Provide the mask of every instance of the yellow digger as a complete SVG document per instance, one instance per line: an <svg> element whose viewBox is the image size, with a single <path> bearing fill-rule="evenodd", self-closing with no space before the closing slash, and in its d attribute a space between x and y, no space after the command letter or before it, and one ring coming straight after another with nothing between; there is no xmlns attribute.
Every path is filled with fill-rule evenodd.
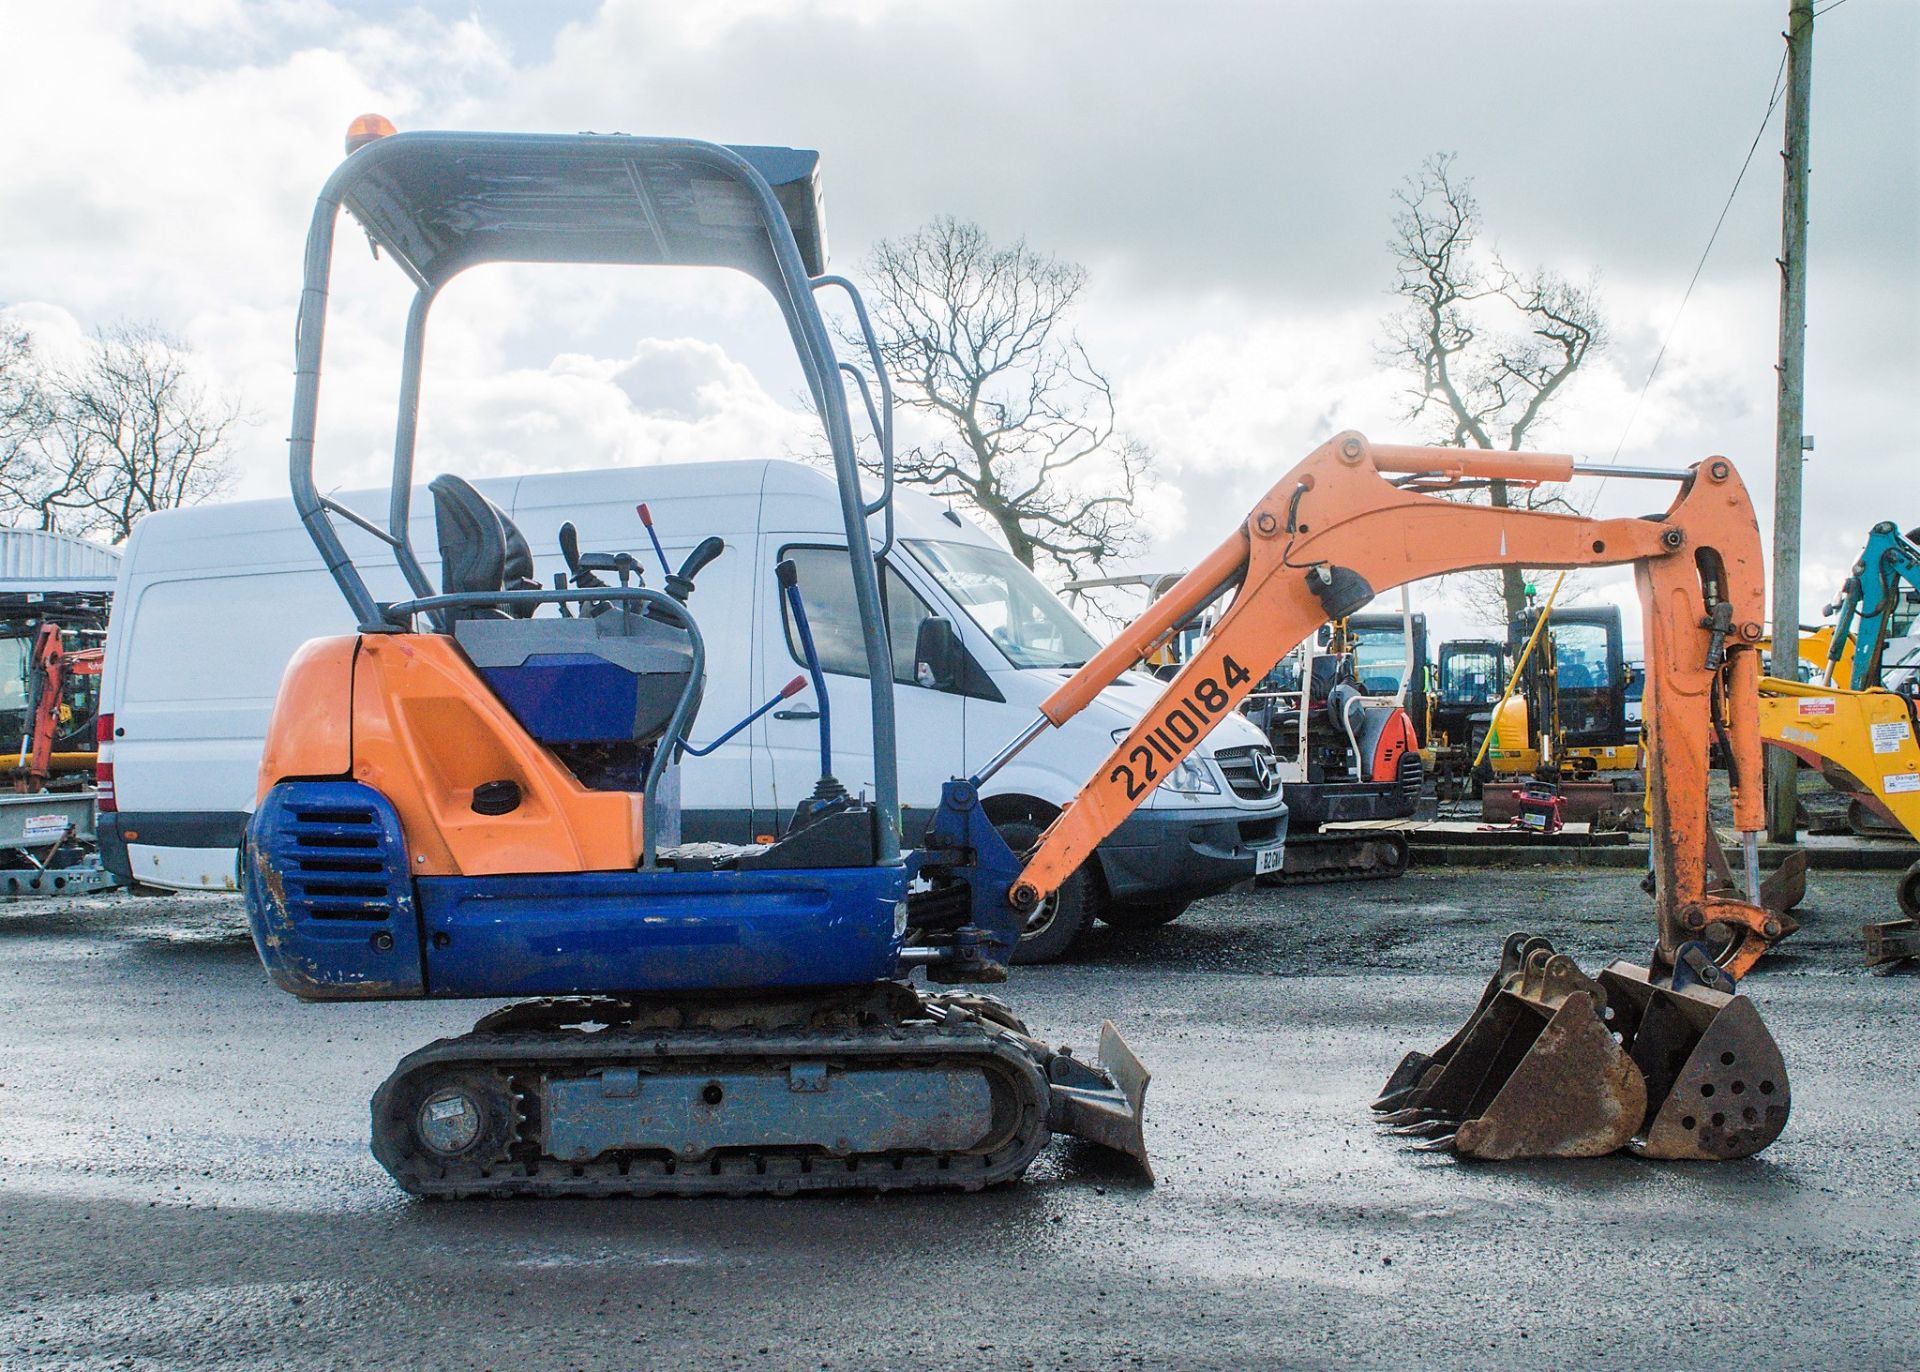
<svg viewBox="0 0 1920 1372"><path fill-rule="evenodd" d="M1820 682L1761 678L1760 722L1763 739L1819 770L1833 788L1849 798L1851 810L1874 828L1886 827L1920 840L1920 695L1908 636L1920 590L1920 550L1890 522L1876 525L1837 602L1827 608L1837 622L1801 639L1801 657L1827 662ZM1896 891L1904 919L1866 924L1863 929L1869 966L1920 956L1920 860L1905 869Z"/></svg>

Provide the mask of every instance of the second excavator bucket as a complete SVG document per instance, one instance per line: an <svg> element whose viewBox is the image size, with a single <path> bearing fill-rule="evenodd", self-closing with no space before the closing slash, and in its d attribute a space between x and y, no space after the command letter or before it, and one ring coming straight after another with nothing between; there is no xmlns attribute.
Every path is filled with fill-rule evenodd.
<svg viewBox="0 0 1920 1372"><path fill-rule="evenodd" d="M1503 947L1502 972L1464 1029L1427 1059L1415 1085L1390 1083L1383 1120L1399 1133L1433 1140L1429 1146L1480 1159L1600 1156L1617 1150L1631 1139L1646 1115L1646 1086L1639 1067L1624 1052L1608 1026L1606 992L1545 940L1514 934ZM1410 1057L1394 1075L1399 1080L1418 1059Z"/></svg>
<svg viewBox="0 0 1920 1372"><path fill-rule="evenodd" d="M1616 1030L1645 1081L1649 1109L1629 1145L1636 1154L1657 1159L1725 1160L1749 1156L1767 1147L1784 1129L1790 1109L1789 1083L1781 1052L1749 998L1736 992L1731 978L1713 964L1702 944L1684 944L1671 984L1656 982L1645 967L1617 961L1600 973Z"/></svg>

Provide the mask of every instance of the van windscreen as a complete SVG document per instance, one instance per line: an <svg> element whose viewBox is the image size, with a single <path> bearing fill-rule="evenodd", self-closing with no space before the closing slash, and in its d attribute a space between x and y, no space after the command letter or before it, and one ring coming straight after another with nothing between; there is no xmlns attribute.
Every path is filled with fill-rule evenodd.
<svg viewBox="0 0 1920 1372"><path fill-rule="evenodd" d="M1101 643L1031 571L1002 549L969 544L926 540L906 540L907 548L985 633L989 635L1014 666L1024 668L1079 667L1100 651Z"/></svg>

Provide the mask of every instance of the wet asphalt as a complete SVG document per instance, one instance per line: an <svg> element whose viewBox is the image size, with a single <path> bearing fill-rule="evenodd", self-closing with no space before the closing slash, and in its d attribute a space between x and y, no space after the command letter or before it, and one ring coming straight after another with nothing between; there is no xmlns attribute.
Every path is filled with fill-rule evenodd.
<svg viewBox="0 0 1920 1372"><path fill-rule="evenodd" d="M1920 975L1873 975L1858 966L1858 923L1892 916L1891 873L1814 873L1800 933L1746 983L1787 1055L1795 1106L1786 1134L1761 1157L1731 1164L1653 1164L1623 1156L1581 1163L1462 1164L1378 1133L1365 1104L1402 1052L1441 1041L1470 1006L1508 929L1544 932L1589 967L1644 949L1649 917L1632 872L1543 869L1417 873L1396 884L1266 890L1215 899L1153 934L1093 933L1072 963L1020 970L1005 993L1042 1034L1089 1049L1101 1018L1113 1017L1154 1073L1147 1129L1160 1180L1148 1188L1095 1152L1055 1144L1021 1184L978 1195L735 1201L413 1202L395 1190L366 1150L367 1097L405 1051L470 1023L479 1005L301 1005L268 985L230 900L125 897L0 906L0 1367L808 1368L1693 1367L1920 1367Z"/></svg>

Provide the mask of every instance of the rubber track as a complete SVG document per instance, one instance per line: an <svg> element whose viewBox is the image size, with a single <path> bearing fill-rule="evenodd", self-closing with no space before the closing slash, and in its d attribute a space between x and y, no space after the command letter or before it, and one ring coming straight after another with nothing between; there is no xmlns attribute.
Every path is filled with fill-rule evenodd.
<svg viewBox="0 0 1920 1372"><path fill-rule="evenodd" d="M372 1099L373 1152L404 1190L423 1197L781 1195L820 1191L976 1190L1018 1177L1048 1141L1048 1082L1032 1056L991 1026L952 1022L941 1025L910 1023L832 1030L553 1030L469 1034L432 1043L403 1059ZM585 1163L537 1155L538 1129L528 1132L528 1096L537 1097L542 1073L581 1077L607 1066L634 1065L655 1070L676 1062L707 1070L758 1069L814 1061L877 1067L942 1066L976 1061L996 1074L1013 1106L1000 1146L988 1154L895 1153L830 1157L813 1150L729 1152L687 1163L658 1156L606 1157ZM519 1111L507 1157L448 1164L421 1151L410 1123L422 1094L408 1083L449 1069L501 1076L512 1082Z"/></svg>
<svg viewBox="0 0 1920 1372"><path fill-rule="evenodd" d="M1404 836L1399 836L1403 858L1397 867L1374 866L1362 868L1324 869L1301 873L1282 872L1265 874L1259 878L1259 884L1265 886L1291 886L1394 879L1404 876L1410 865L1411 848ZM1325 848L1351 845L1357 849L1363 844L1377 844L1385 841L1377 834L1349 837L1317 834L1288 840L1289 844L1299 844Z"/></svg>

